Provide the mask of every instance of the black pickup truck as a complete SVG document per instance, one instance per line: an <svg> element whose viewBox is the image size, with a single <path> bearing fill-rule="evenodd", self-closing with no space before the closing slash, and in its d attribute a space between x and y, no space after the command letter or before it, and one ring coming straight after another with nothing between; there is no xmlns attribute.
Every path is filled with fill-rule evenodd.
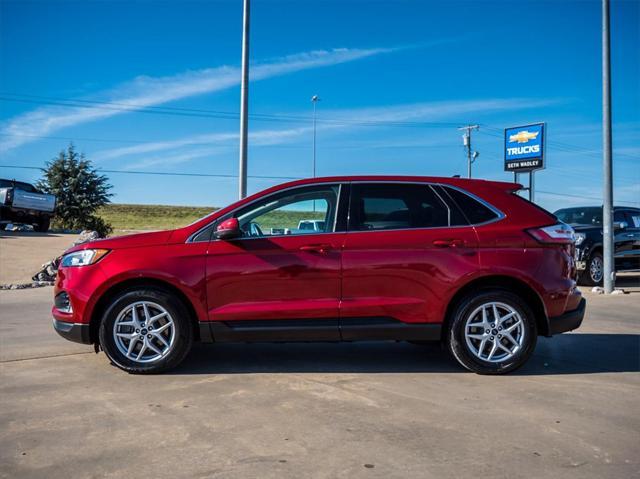
<svg viewBox="0 0 640 479"><path fill-rule="evenodd" d="M602 284L604 269L602 251L603 236L602 217L602 207L595 206L560 209L554 213L558 219L572 226L576 233L576 262L579 275L578 283L591 286ZM640 208L624 207L614 207L614 241L615 247L614 254L616 271L640 271Z"/></svg>
<svg viewBox="0 0 640 479"><path fill-rule="evenodd" d="M54 195L42 193L29 183L5 179L0 179L0 225L11 223L15 223L32 225L35 231L45 232L49 229L50 221L55 209L56 199Z"/></svg>

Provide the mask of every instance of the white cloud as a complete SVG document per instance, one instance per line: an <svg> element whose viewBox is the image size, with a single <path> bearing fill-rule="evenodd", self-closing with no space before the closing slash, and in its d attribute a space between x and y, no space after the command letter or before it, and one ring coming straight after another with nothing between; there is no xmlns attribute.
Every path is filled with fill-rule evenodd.
<svg viewBox="0 0 640 479"><path fill-rule="evenodd" d="M192 96L224 90L237 85L240 79L240 71L238 67L222 66L220 67L186 72L177 75L157 78L142 76L108 91L97 93L90 98L119 104L117 109L97 106L87 107L79 107L45 106L18 116L8 121L0 130L3 136L0 140L0 151L7 151L37 139L33 137L46 135L64 128L121 114L141 108L158 105ZM354 49L341 48L329 50L319 50L282 57L252 65L250 79L254 81L299 71L344 63L396 50L392 48Z"/></svg>
<svg viewBox="0 0 640 479"><path fill-rule="evenodd" d="M464 100L428 102L400 105L343 110L324 111L317 128L324 131L333 130L345 131L363 127L362 121L370 125L376 122L381 122L380 128L385 126L382 122L455 120L470 114L482 114L542 107L558 103L556 99L538 99L514 98L506 99ZM181 138L106 150L93 155L93 160L100 161L159 152L169 154L173 150L186 147L207 145L214 146L230 145L235 146L238 140L238 134L233 132L201 134ZM249 146L261 146L283 144L307 135L312 131L310 126L283 129L249 130ZM154 165L171 164L171 160L163 163L161 157L154 159ZM324 122L323 117L337 121ZM138 162L133 164L139 167L142 163ZM205 155L199 155L189 159L194 159Z"/></svg>

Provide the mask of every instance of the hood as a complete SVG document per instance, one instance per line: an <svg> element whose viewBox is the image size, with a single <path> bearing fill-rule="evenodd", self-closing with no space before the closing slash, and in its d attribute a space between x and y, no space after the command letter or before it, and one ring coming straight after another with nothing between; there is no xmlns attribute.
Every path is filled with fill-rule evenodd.
<svg viewBox="0 0 640 479"><path fill-rule="evenodd" d="M172 230L134 234L114 237L92 241L74 246L68 249L65 253L86 249L96 248L109 249L120 249L163 245L167 243L172 234Z"/></svg>

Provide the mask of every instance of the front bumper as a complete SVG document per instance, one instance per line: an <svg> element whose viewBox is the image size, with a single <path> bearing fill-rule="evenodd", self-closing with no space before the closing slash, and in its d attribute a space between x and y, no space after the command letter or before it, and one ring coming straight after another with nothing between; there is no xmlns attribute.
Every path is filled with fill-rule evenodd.
<svg viewBox="0 0 640 479"><path fill-rule="evenodd" d="M586 299L581 298L577 308L574 310L567 312L562 315L550 318L549 319L549 335L553 335L558 334L576 329L580 326L584 318L586 307Z"/></svg>
<svg viewBox="0 0 640 479"><path fill-rule="evenodd" d="M53 323L54 329L64 338L71 341L86 344L91 344L90 333L90 324L74 323L60 321L54 318Z"/></svg>

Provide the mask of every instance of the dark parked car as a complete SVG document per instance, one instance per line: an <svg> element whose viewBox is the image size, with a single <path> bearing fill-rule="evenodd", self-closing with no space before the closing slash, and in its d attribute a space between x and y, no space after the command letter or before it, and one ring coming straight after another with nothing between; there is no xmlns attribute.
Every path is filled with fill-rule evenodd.
<svg viewBox="0 0 640 479"><path fill-rule="evenodd" d="M45 232L49 229L51 217L53 216L55 208L56 200L55 196L41 192L32 185L28 183L12 180L4 179L0 179L0 224L15 223L32 225L35 231Z"/></svg>
<svg viewBox="0 0 640 479"><path fill-rule="evenodd" d="M592 286L601 284L603 280L603 261L602 248L603 238L602 215L602 207L596 206L587 206L561 209L555 212L557 218L573 227L576 233L576 264L579 274L578 283ZM616 271L640 271L640 209L629 207L614 207L614 221L615 267Z"/></svg>
<svg viewBox="0 0 640 479"><path fill-rule="evenodd" d="M81 244L67 251L61 261L54 290L54 327L64 338L100 345L113 364L130 373L154 373L174 367L186 356L194 340L206 342L404 340L415 341L442 340L462 367L480 373L496 374L511 371L524 364L534 350L538 335L549 336L580 327L586 306L575 281L573 230L552 215L514 194L519 184L450 178L365 176L320 178L298 181L274 187L226 207L184 228L113 238ZM301 220L320 220L313 229L298 228Z"/></svg>

